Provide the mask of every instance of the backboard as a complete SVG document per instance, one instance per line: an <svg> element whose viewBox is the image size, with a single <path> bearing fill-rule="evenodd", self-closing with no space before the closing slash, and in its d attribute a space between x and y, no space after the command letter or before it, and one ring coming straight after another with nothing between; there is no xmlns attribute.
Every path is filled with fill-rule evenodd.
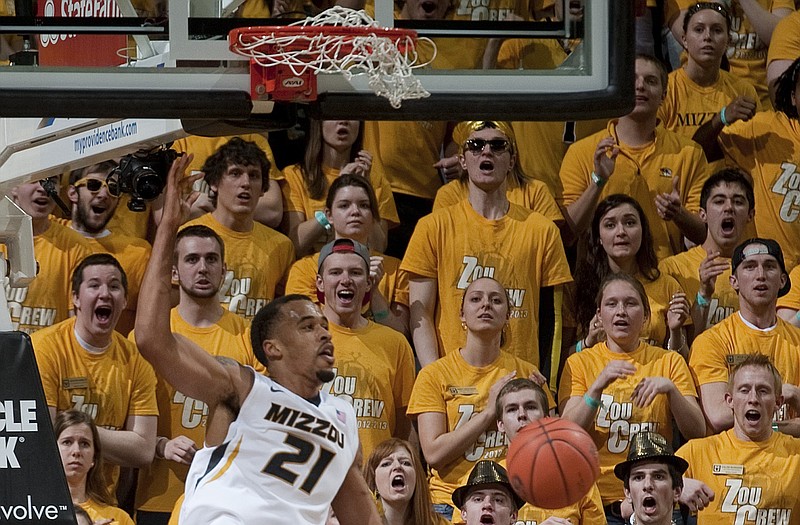
<svg viewBox="0 0 800 525"><path fill-rule="evenodd" d="M0 17L0 36L18 50L22 35L28 35L39 53L39 66L24 65L26 54L13 65L0 66L0 117L49 117L182 119L202 128L203 122L223 120L266 128L284 127L298 108L321 118L351 118L375 120L455 120L485 118L509 120L555 120L605 118L626 113L633 105L633 2L615 0L569 1L566 8L556 1L556 16L533 21L511 21L512 8L493 9L494 0L454 0L445 18L434 20L409 19L388 0L375 0L374 17L384 27L408 28L435 40L440 54L432 65L414 71L431 96L425 99L406 101L398 110L372 93L364 76L320 75L318 79L319 97L315 103L304 105L251 100L248 60L228 50L227 35L232 28L256 25L286 25L287 18L251 18L269 13L263 7L265 0L170 0L167 7L143 0L115 0L46 0L38 13L25 13L24 0L17 0L17 16ZM527 65L524 58L515 64L513 55L540 54L546 49L550 63ZM485 50L489 41L501 44L499 56ZM106 54L105 65L92 64L87 59ZM554 4L545 0L530 0L532 5ZM522 18L532 18L531 11L522 7Z"/></svg>

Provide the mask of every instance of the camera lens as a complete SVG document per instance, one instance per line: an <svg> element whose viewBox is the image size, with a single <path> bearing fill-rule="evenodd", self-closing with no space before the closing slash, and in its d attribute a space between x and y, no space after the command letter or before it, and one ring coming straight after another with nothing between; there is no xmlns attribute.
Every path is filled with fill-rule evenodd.
<svg viewBox="0 0 800 525"><path fill-rule="evenodd" d="M159 196L163 188L163 182L160 176L150 168L145 168L135 174L133 180L133 186L134 194L146 201L152 200Z"/></svg>

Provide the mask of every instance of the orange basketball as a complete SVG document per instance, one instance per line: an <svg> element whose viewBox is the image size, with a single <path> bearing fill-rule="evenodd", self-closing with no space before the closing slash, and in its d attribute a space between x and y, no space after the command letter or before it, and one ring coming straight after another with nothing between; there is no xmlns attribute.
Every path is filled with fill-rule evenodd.
<svg viewBox="0 0 800 525"><path fill-rule="evenodd" d="M576 424L565 419L548 417L532 422L518 432L509 448L507 459L507 471L514 490L526 501L537 507L548 509L558 509L575 503L589 491L599 475L599 461L597 448L588 433Z"/></svg>

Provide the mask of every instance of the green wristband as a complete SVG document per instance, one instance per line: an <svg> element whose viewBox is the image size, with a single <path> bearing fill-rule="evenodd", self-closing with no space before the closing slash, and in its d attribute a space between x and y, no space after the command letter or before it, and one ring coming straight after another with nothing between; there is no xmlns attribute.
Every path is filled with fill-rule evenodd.
<svg viewBox="0 0 800 525"><path fill-rule="evenodd" d="M601 405L600 401L593 398L588 395L586 392L583 396L584 401L586 405L593 409L598 409Z"/></svg>
<svg viewBox="0 0 800 525"><path fill-rule="evenodd" d="M696 296L696 302L700 307L704 308L709 306L710 302L709 300L702 296L699 290Z"/></svg>

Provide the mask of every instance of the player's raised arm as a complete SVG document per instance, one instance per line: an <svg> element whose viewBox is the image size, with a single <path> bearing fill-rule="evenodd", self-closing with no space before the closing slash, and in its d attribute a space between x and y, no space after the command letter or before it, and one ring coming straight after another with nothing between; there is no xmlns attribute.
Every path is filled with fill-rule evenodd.
<svg viewBox="0 0 800 525"><path fill-rule="evenodd" d="M212 407L236 391L240 400L246 396L248 388L240 388L242 380L237 365L224 365L187 339L172 333L170 325L170 311L171 273L176 234L180 226L188 216L192 203L198 196L192 192L192 184L201 175L187 176L183 173L193 158L189 155L175 160L168 174L161 220L158 226L151 256L141 285L135 329L135 339L140 352L152 365L156 372L179 391L190 397L203 401Z"/></svg>

